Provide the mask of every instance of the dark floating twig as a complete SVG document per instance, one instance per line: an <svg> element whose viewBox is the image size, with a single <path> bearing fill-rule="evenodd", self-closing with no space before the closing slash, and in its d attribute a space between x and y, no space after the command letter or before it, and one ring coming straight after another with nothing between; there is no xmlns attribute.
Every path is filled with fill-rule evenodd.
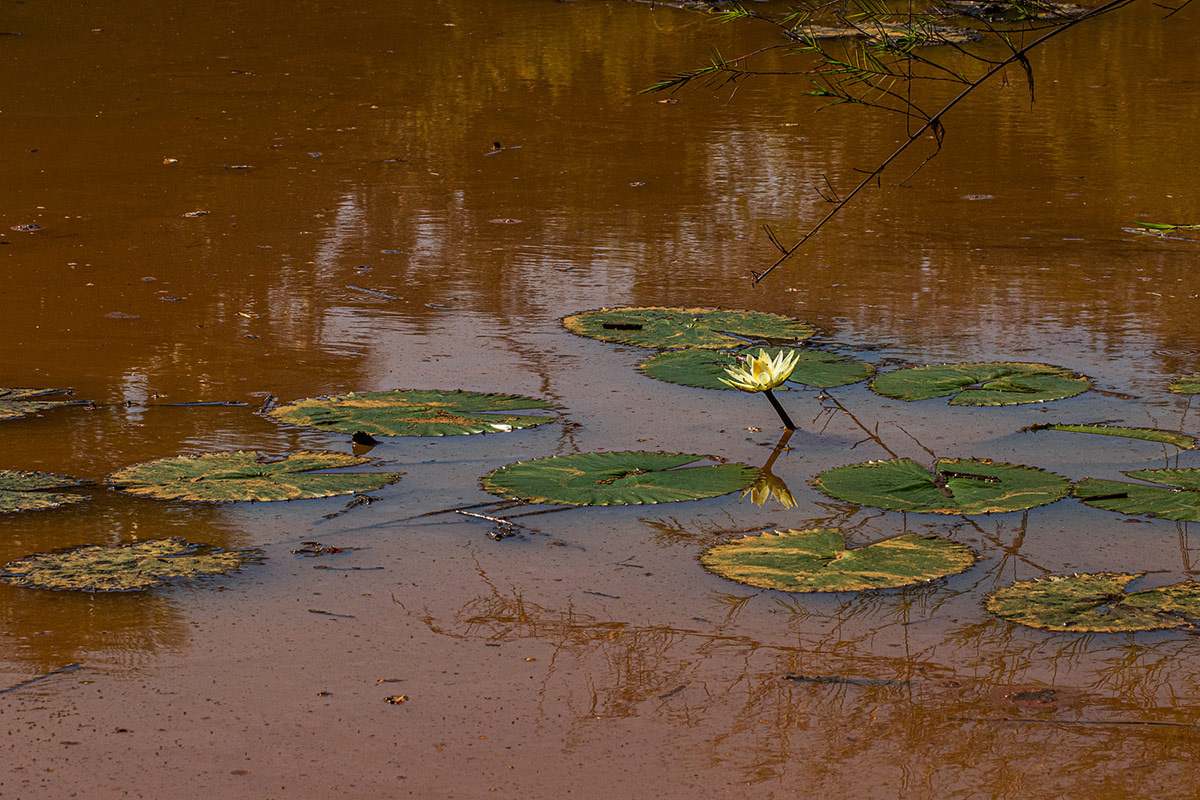
<svg viewBox="0 0 1200 800"><path fill-rule="evenodd" d="M1001 717L997 718L985 717L952 717L950 721L963 722L1027 723L1069 726L1143 726L1193 728L1200 727L1194 724L1162 721L1120 720L1058 720L1054 719Z"/></svg>
<svg viewBox="0 0 1200 800"><path fill-rule="evenodd" d="M412 519L478 508L508 504L504 507L509 508L524 504L524 501L514 501L510 499L490 501L455 507L451 507L429 512L422 513L411 518Z"/></svg>
<svg viewBox="0 0 1200 800"><path fill-rule="evenodd" d="M683 691L687 688L686 683L685 685L681 685L670 691L662 695L658 695L656 699L661 700L665 700Z"/></svg>
<svg viewBox="0 0 1200 800"><path fill-rule="evenodd" d="M268 394L256 412L259 414L265 414L271 410L277 405L278 401L277 397L272 394Z"/></svg>
<svg viewBox="0 0 1200 800"><path fill-rule="evenodd" d="M620 599L620 597L600 592L584 590L582 593L590 595L598 596L610 599Z"/></svg>
<svg viewBox="0 0 1200 800"><path fill-rule="evenodd" d="M602 328L608 330L642 330L644 325L638 323L602 322Z"/></svg>
<svg viewBox="0 0 1200 800"><path fill-rule="evenodd" d="M13 692L50 677L80 669L83 665L79 663L73 663L27 680L26 680L4 689L0 690L0 694L5 694Z"/></svg>
<svg viewBox="0 0 1200 800"><path fill-rule="evenodd" d="M1123 499L1128 497L1128 492L1116 492L1111 493L1082 497L1077 498L1084 502L1113 499Z"/></svg>
<svg viewBox="0 0 1200 800"><path fill-rule="evenodd" d="M315 609L308 609L308 612L311 613L339 618L356 618L356 615L341 614Z"/></svg>
<svg viewBox="0 0 1200 800"><path fill-rule="evenodd" d="M901 686L910 685L912 681L904 680L890 680L859 678L840 676L785 675L783 679L803 683L826 684L839 684L861 686Z"/></svg>
<svg viewBox="0 0 1200 800"><path fill-rule="evenodd" d="M402 298L391 294L354 285L347 285L345 288L393 300L401 300Z"/></svg>

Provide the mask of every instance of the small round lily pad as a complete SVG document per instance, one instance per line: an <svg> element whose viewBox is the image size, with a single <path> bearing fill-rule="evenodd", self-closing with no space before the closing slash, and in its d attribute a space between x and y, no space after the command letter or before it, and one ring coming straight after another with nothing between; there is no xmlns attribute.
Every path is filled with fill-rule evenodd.
<svg viewBox="0 0 1200 800"><path fill-rule="evenodd" d="M56 407L82 404L82 400L43 399L50 395L64 394L69 391L64 389L42 388L0 388L0 420L14 419L33 414Z"/></svg>
<svg viewBox="0 0 1200 800"><path fill-rule="evenodd" d="M1171 392L1183 394L1200 394L1200 372L1198 374L1177 379L1170 384L1168 388Z"/></svg>
<svg viewBox="0 0 1200 800"><path fill-rule="evenodd" d="M9 470L0 470L0 513L52 508L87 500L86 495L57 492L52 490L83 486L83 481L70 477L37 472Z"/></svg>
<svg viewBox="0 0 1200 800"><path fill-rule="evenodd" d="M810 337L816 332L812 327L798 320L770 313L703 308L628 307L611 309L607 308L584 312L563 318L564 325L575 334L608 342L654 348L730 349L744 344L746 340L763 341L772 339L795 343Z"/></svg>
<svg viewBox="0 0 1200 800"><path fill-rule="evenodd" d="M1144 515L1157 518L1186 521L1200 521L1200 469L1152 469L1123 472L1129 477L1163 485L1154 485L1089 478L1079 481L1074 490L1074 495L1088 505L1106 510L1133 515Z"/></svg>
<svg viewBox="0 0 1200 800"><path fill-rule="evenodd" d="M877 376L870 384L871 389L884 396L905 401L913 401L939 397L951 397L950 405L973 406L999 406L1051 401L1077 395L1090 388L1090 379L1065 368L1039 363L990 362L986 363L966 363L904 368Z"/></svg>
<svg viewBox="0 0 1200 800"><path fill-rule="evenodd" d="M541 400L517 395L473 392L462 390L394 390L375 392L362 392L300 400L277 407L268 412L268 416L280 422L351 434L359 431L378 436L438 436L504 432L533 427L554 421L554 417L514 414L516 410L549 408L550 404Z"/></svg>
<svg viewBox="0 0 1200 800"><path fill-rule="evenodd" d="M639 369L649 377L667 382L701 388L735 390L720 381L729 377L725 370L738 365L737 353L705 350L680 350L659 353L640 365ZM798 362L787 382L824 389L851 384L868 379L874 372L874 368L865 362L851 360L849 356L814 350L768 347L763 349L773 358L781 352L795 352ZM759 348L751 348L755 353Z"/></svg>
<svg viewBox="0 0 1200 800"><path fill-rule="evenodd" d="M900 511L966 515L1024 510L1054 502L1068 494L1069 482L1064 478L1038 468L979 459L940 459L933 472L907 458L847 465L826 471L812 480L816 489L831 497L860 505Z"/></svg>
<svg viewBox="0 0 1200 800"><path fill-rule="evenodd" d="M1160 588L1127 593L1124 587L1144 574L1096 573L1054 577L1019 582L991 593L986 600L988 610L1004 619L1031 627L1055 631L1088 632L1122 632L1194 627L1200 619L1200 584L1188 581Z"/></svg>
<svg viewBox="0 0 1200 800"><path fill-rule="evenodd" d="M744 464L736 463L688 466L709 457L696 454L639 451L579 453L520 462L499 468L481 479L482 488L490 493L536 503L580 506L648 504L709 498L747 489L756 481L758 469Z"/></svg>
<svg viewBox="0 0 1200 800"><path fill-rule="evenodd" d="M891 588L921 583L964 571L974 563L974 555L966 546L941 538L907 534L852 550L846 548L845 537L839 529L819 529L776 531L745 537L711 548L701 556L702 566L718 575L747 585L793 592L828 592Z"/></svg>
<svg viewBox="0 0 1200 800"><path fill-rule="evenodd" d="M183 579L194 579L239 571L244 565L261 561L259 551L227 551L209 545L192 543L180 538L166 538L113 546L86 546L49 553L32 555L11 562L0 568L0 581L19 586L44 589L96 592L122 592L137 591Z"/></svg>
<svg viewBox="0 0 1200 800"><path fill-rule="evenodd" d="M325 497L373 491L400 480L400 473L317 473L313 471L335 469L370 463L368 459L344 453L300 451L278 460L269 460L255 451L237 451L193 456L182 456L141 463L120 470L108 478L108 483L127 493L160 499L208 502L271 501Z"/></svg>

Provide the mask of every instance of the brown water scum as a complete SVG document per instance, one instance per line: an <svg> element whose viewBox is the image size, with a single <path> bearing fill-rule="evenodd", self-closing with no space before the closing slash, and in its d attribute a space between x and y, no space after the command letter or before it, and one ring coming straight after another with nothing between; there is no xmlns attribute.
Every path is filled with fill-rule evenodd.
<svg viewBox="0 0 1200 800"><path fill-rule="evenodd" d="M94 486L86 503L0 517L0 563L61 548L178 536L230 549L261 548L264 562L218 579L128 594L51 592L0 583L0 797L18 799L80 797L383 798L1192 797L1200 772L1200 645L1191 630L1126 634L1047 633L988 614L982 598L1013 581L1080 572L1148 572L1141 585L1167 585L1194 577L1189 524L1109 513L1070 498L1030 511L966 517L879 511L829 499L807 481L828 468L880 458L983 458L1037 466L1072 479L1121 479L1121 470L1200 466L1193 453L1138 440L1020 430L1044 422L1101 422L1196 431L1188 396L1167 393L1171 380L1200 371L1200 244L1126 232L1136 222L1200 223L1198 7L1170 17L1146 1L1066 34L1034 55L1038 102L1031 108L1021 75L984 90L948 118L945 150L911 180L890 174L760 286L746 276L775 260L761 223L792 240L826 209L817 187L850 185L905 137L903 121L845 107L821 111L797 78L640 95L659 76L703 63L711 46L739 53L762 32L673 8L601 0L151 4L7 3L1 13L0 90L0 386L71 388L80 404L0 423L0 469L38 470L96 481L137 461L228 450L350 452L349 436L278 424L254 412L266 401L399 387L527 394L554 403L555 423L497 435L382 439L367 455L404 478L341 514L350 498L210 505L149 500ZM686 503L578 509L526 518L498 541L492 521L435 510L490 501L478 478L509 462L591 450L698 452L760 467L771 457L780 422L763 398L655 382L635 370L651 351L575 337L559 319L600 306L716 306L782 313L817 327L812 344L891 369L900 364L1006 360L1053 363L1095 378L1094 390L1068 400L996 409L886 399L858 385L776 393L800 428L770 465L797 505L736 494ZM704 571L699 554L744 532L839 526L856 547L909 531L953 538L980 556L968 571L905 590L804 594L753 589Z"/></svg>

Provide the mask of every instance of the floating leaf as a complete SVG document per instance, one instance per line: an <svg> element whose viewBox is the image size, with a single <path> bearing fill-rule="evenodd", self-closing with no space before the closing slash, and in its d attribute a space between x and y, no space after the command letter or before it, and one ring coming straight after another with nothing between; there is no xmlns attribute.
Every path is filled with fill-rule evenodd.
<svg viewBox="0 0 1200 800"><path fill-rule="evenodd" d="M533 427L554 421L553 417L510 414L513 410L550 408L550 404L541 400L517 395L480 393L461 390L395 390L376 392L366 392L304 399L277 407L267 413L271 417L285 423L351 434L361 431L369 434L387 436L436 436L502 432Z"/></svg>
<svg viewBox="0 0 1200 800"><path fill-rule="evenodd" d="M1005 22L1009 23L1032 20L1064 20L1081 16L1091 9L1076 4L1047 0L968 0L948 0L945 5L947 9L966 15L991 22Z"/></svg>
<svg viewBox="0 0 1200 800"><path fill-rule="evenodd" d="M640 365L639 369L649 377L667 382L707 389L733 389L719 381L727 377L726 368L737 365L737 353L700 350L681 350L660 353ZM828 388L855 383L869 378L874 372L874 368L865 362L853 361L847 356L816 350L763 347L771 358L782 352L795 352L799 358L788 382L809 386Z"/></svg>
<svg viewBox="0 0 1200 800"><path fill-rule="evenodd" d="M37 472L6 470L0 470L0 513L51 508L82 501L88 498L84 495L53 492L48 490L76 487L82 485L83 481L69 477Z"/></svg>
<svg viewBox="0 0 1200 800"><path fill-rule="evenodd" d="M877 376L870 387L879 394L896 399L913 401L937 397L953 396L950 405L981 406L997 406L1049 401L1078 395L1089 388L1091 379L1064 368L1040 363L991 362L987 363L969 363L905 368Z"/></svg>
<svg viewBox="0 0 1200 800"><path fill-rule="evenodd" d="M179 579L193 579L239 571L243 565L260 561L262 555L256 551L226 551L209 545L192 543L180 538L167 538L112 546L86 546L50 553L33 555L10 562L0 569L0 581L20 586L45 589L97 592L122 592L143 590Z"/></svg>
<svg viewBox="0 0 1200 800"><path fill-rule="evenodd" d="M627 505L683 501L717 496L749 488L758 476L758 470L745 464L736 463L682 468L708 456L693 454L637 451L581 453L520 462L499 468L483 478L481 483L484 490L500 496L508 496L535 503L571 505Z"/></svg>
<svg viewBox="0 0 1200 800"><path fill-rule="evenodd" d="M1032 425L1027 430L1033 432L1047 430L1097 434L1137 439L1173 445L1182 449L1190 449L1196 447L1196 437L1179 432L1152 428L1116 426L1100 424L1079 424L1053 423Z"/></svg>
<svg viewBox="0 0 1200 800"><path fill-rule="evenodd" d="M1066 576L1019 582L994 592L985 600L988 610L1007 620L1031 627L1057 631L1088 632L1120 632L1193 627L1200 618L1200 583L1184 582L1161 588L1125 593L1124 587L1144 574L1097 573Z"/></svg>
<svg viewBox="0 0 1200 800"><path fill-rule="evenodd" d="M839 27L819 25L806 25L798 31L801 36L810 39L865 39L874 43L886 43L890 46L904 48L945 44L967 44L978 40L983 37L978 31L947 25L900 23L888 23L874 21L851 27Z"/></svg>
<svg viewBox="0 0 1200 800"><path fill-rule="evenodd" d="M14 419L52 408L68 405L79 405L83 401L63 400L53 400L35 399L55 394L59 394L69 391L64 389L26 388L0 388L0 420Z"/></svg>
<svg viewBox="0 0 1200 800"><path fill-rule="evenodd" d="M705 568L723 577L757 587L797 592L851 591L899 587L927 581L967 570L975 559L968 547L948 540L916 534L907 534L852 550L847 550L844 535L837 529L812 529L768 532L713 547L700 557Z"/></svg>
<svg viewBox="0 0 1200 800"><path fill-rule="evenodd" d="M1000 513L1026 509L1054 502L1067 494L1069 483L1062 477L1037 468L978 459L940 459L934 474L910 459L904 458L849 465L826 471L812 480L815 488L834 498L861 505L893 510L926 513L959 514Z"/></svg>
<svg viewBox="0 0 1200 800"><path fill-rule="evenodd" d="M270 501L324 497L373 491L399 480L400 474L384 473L353 473L319 474L312 471L355 466L368 463L369 459L341 453L300 451L280 460L268 461L253 450L168 458L137 464L120 470L108 478L110 484L127 493L161 499L211 502Z"/></svg>
<svg viewBox="0 0 1200 800"><path fill-rule="evenodd" d="M1200 394L1200 372L1198 374L1178 379L1171 383L1168 388L1171 392L1183 394Z"/></svg>
<svg viewBox="0 0 1200 800"><path fill-rule="evenodd" d="M1090 506L1126 514L1185 521L1200 521L1200 469L1152 469L1124 472L1128 477L1165 485L1152 485L1088 478L1077 483L1074 495Z"/></svg>
<svg viewBox="0 0 1200 800"><path fill-rule="evenodd" d="M745 339L756 340L777 339L797 342L812 336L815 331L811 326L794 319L770 313L693 308L644 307L593 310L566 317L562 322L570 331L579 335L615 343L656 348L728 349L739 346Z"/></svg>

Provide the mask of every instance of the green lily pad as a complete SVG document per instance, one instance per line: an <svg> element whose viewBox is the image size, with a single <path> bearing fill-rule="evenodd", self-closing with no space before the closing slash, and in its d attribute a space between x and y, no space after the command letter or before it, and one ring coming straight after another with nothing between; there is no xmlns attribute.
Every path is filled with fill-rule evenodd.
<svg viewBox="0 0 1200 800"><path fill-rule="evenodd" d="M1171 383L1168 388L1171 392L1183 394L1200 394L1200 374L1180 378Z"/></svg>
<svg viewBox="0 0 1200 800"><path fill-rule="evenodd" d="M910 459L903 458L842 466L822 473L812 480L815 488L831 497L860 505L900 511L966 515L1024 510L1056 501L1068 494L1069 482L1060 476L1037 468L978 459L940 459L934 474Z"/></svg>
<svg viewBox="0 0 1200 800"><path fill-rule="evenodd" d="M771 339L799 342L812 336L816 332L811 326L794 319L770 313L699 308L636 307L592 310L564 318L563 324L575 334L608 342L654 348L728 349L743 344L745 339L760 341Z"/></svg>
<svg viewBox="0 0 1200 800"><path fill-rule="evenodd" d="M69 477L37 472L6 470L0 470L0 513L52 508L82 501L87 499L87 495L58 493L50 490L76 487L82 485L83 481Z"/></svg>
<svg viewBox="0 0 1200 800"><path fill-rule="evenodd" d="M1129 477L1164 485L1153 485L1089 478L1079 482L1074 488L1074 495L1088 505L1107 510L1133 515L1144 515L1157 518L1186 521L1200 521L1200 469L1153 469L1123 472Z"/></svg>
<svg viewBox="0 0 1200 800"><path fill-rule="evenodd" d="M768 532L713 547L701 556L701 562L706 569L728 579L758 587L796 592L828 592L891 588L925 582L969 569L975 558L966 546L944 539L913 534L907 534L849 551L842 532L833 528Z"/></svg>
<svg viewBox="0 0 1200 800"><path fill-rule="evenodd" d="M26 388L0 388L0 420L14 419L33 414L52 408L69 405L80 405L83 401L71 400L57 400L37 399L50 395L59 394L69 391L64 389Z"/></svg>
<svg viewBox="0 0 1200 800"><path fill-rule="evenodd" d="M1033 432L1046 430L1097 434L1137 439L1171 445L1183 449L1193 449L1196 445L1196 438L1181 432L1150 428L1116 426L1100 424L1080 424L1053 423L1032 425L1027 430Z"/></svg>
<svg viewBox="0 0 1200 800"><path fill-rule="evenodd" d="M180 538L166 538L112 546L86 546L50 553L33 555L10 562L0 569L0 581L15 585L42 589L96 592L125 592L142 590L182 579L194 579L239 571L244 565L261 561L259 551L226 551L209 545L192 543Z"/></svg>
<svg viewBox="0 0 1200 800"><path fill-rule="evenodd" d="M988 610L1004 619L1031 627L1056 631L1087 632L1121 632L1193 627L1200 618L1200 583L1184 582L1160 588L1126 593L1123 588L1144 574L1097 573L1066 576L1019 582L991 593L986 600Z"/></svg>
<svg viewBox="0 0 1200 800"><path fill-rule="evenodd" d="M737 390L720 382L720 378L729 378L724 369L737 365L737 353L703 350L679 350L660 353L647 360L639 368L647 377L682 385L710 389ZM814 350L772 347L763 349L773 358L780 352L796 352L799 360L788 382L822 388L830 388L855 383L869 378L874 372L874 367L864 362L850 360L849 356Z"/></svg>
<svg viewBox="0 0 1200 800"><path fill-rule="evenodd" d="M638 451L581 453L520 462L499 468L481 479L482 488L490 493L537 503L579 506L648 504L709 498L749 488L758 476L758 470L745 464L735 463L680 468L709 457L695 454Z"/></svg>
<svg viewBox="0 0 1200 800"><path fill-rule="evenodd" d="M208 502L271 501L325 497L373 491L400 480L400 473L349 473L319 474L312 471L348 467L369 463L369 459L342 453L300 451L279 460L269 461L253 450L168 458L137 464L118 471L107 479L110 484L127 493L160 499Z"/></svg>
<svg viewBox="0 0 1200 800"><path fill-rule="evenodd" d="M998 406L1050 401L1078 395L1089 388L1091 379L1064 368L1040 363L991 362L987 363L967 363L905 368L877 376L869 386L876 392L887 397L908 401L951 396L950 404L968 406Z"/></svg>
<svg viewBox="0 0 1200 800"><path fill-rule="evenodd" d="M513 410L551 408L550 404L541 400L517 395L480 393L461 390L394 390L302 399L273 409L267 414L280 422L351 434L358 431L381 436L436 436L502 432L533 427L554 421L554 417L511 414Z"/></svg>

